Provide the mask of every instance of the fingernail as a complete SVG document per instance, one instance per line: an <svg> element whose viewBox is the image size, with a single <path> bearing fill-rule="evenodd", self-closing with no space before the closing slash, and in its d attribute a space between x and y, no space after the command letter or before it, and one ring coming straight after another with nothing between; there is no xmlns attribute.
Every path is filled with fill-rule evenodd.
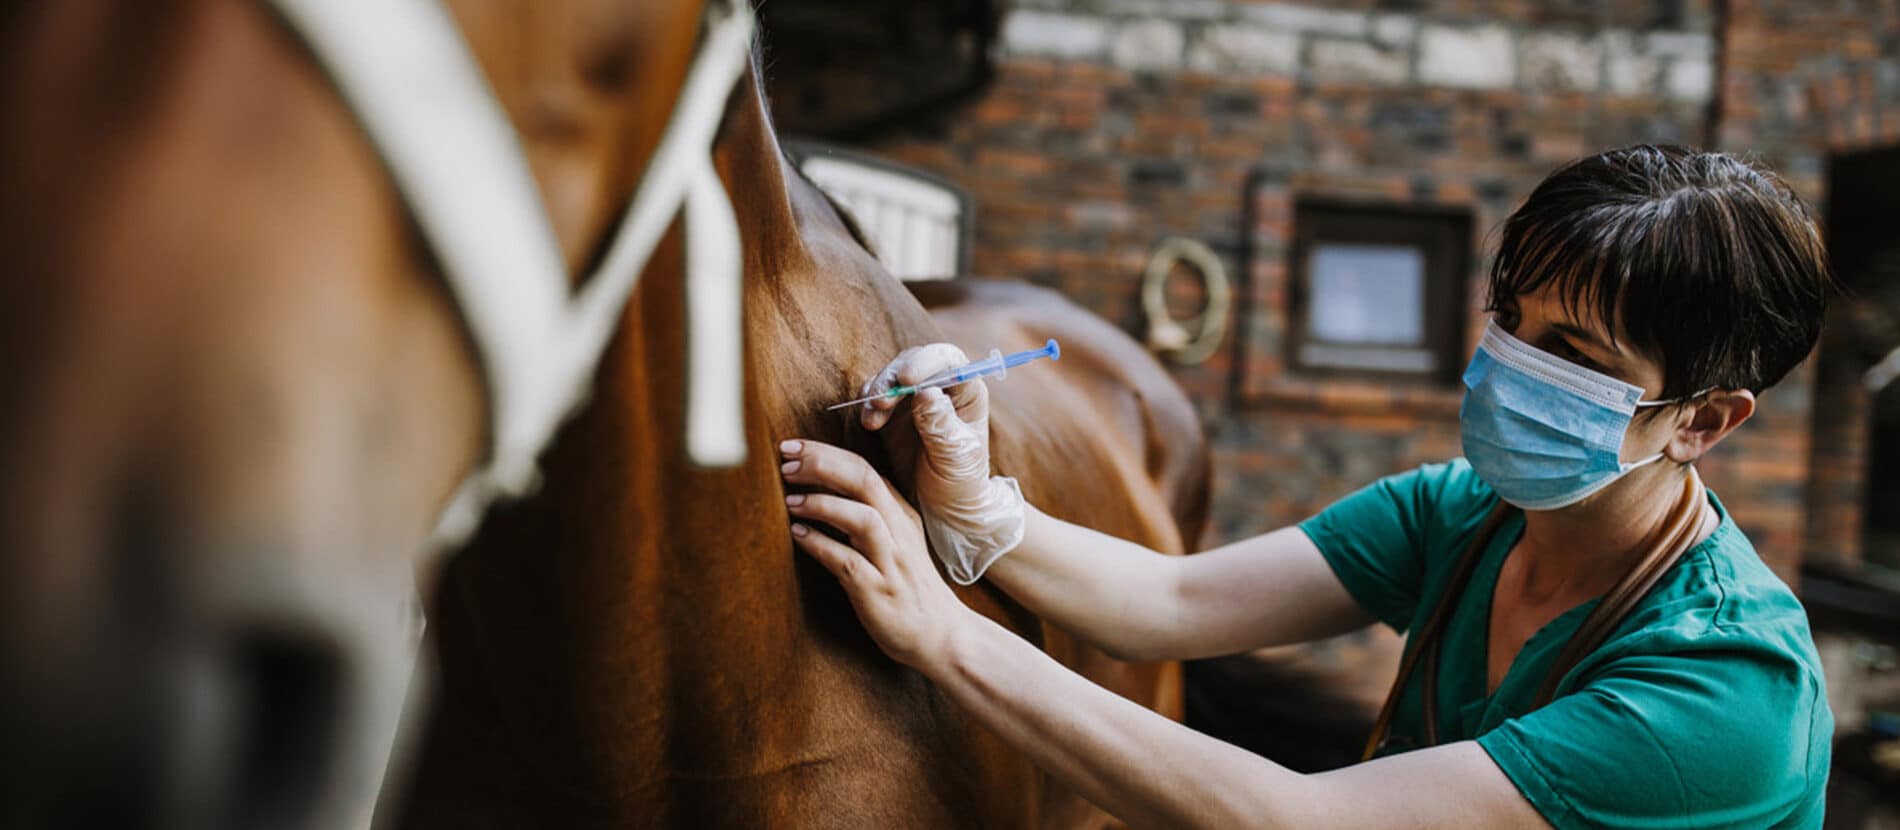
<svg viewBox="0 0 1900 830"><path fill-rule="evenodd" d="M801 448L801 442L794 440L784 440L779 445L779 450L784 454L789 455L798 453Z"/></svg>
<svg viewBox="0 0 1900 830"><path fill-rule="evenodd" d="M801 537L807 536L811 529L804 525L795 523L791 525L791 532L794 536Z"/></svg>
<svg viewBox="0 0 1900 830"><path fill-rule="evenodd" d="M782 474L787 475L796 473L800 469L802 461L797 460L793 460L783 464L781 467Z"/></svg>
<svg viewBox="0 0 1900 830"><path fill-rule="evenodd" d="M785 503L789 506L795 507L802 505L806 500L806 496L802 494L795 494L786 496Z"/></svg>

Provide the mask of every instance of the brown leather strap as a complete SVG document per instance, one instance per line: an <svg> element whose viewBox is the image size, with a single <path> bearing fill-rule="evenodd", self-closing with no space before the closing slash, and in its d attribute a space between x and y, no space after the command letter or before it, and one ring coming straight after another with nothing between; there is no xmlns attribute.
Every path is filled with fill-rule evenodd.
<svg viewBox="0 0 1900 830"><path fill-rule="evenodd" d="M1551 700L1562 678L1608 637L1693 543L1701 524L1703 487L1692 466L1682 495L1663 523L1640 546L1647 551L1603 598L1568 641L1541 685L1532 708L1540 708ZM1386 738L1406 684L1422 661L1425 673L1422 682L1424 746L1437 744L1436 713L1437 666L1442 633L1477 565L1504 520L1514 509L1500 501L1492 507L1484 522L1456 564L1452 577L1432 614L1413 639L1413 647L1406 653L1362 755L1362 761L1373 758Z"/></svg>
<svg viewBox="0 0 1900 830"><path fill-rule="evenodd" d="M1418 630L1410 648L1402 658L1400 668L1362 755L1362 761L1373 757L1386 736L1404 688L1420 659L1429 653L1436 663L1435 635L1448 619L1459 595L1487 546L1512 509L1499 500L1493 505L1472 541L1458 560L1444 596L1440 600L1425 624ZM1435 701L1435 691L1427 690L1427 708ZM1435 734L1435 724L1428 727Z"/></svg>
<svg viewBox="0 0 1900 830"><path fill-rule="evenodd" d="M1552 665L1541 684L1533 705L1538 709L1551 701L1562 678L1604 642L1693 544L1700 528L1705 500L1703 487L1695 470L1691 466L1681 497L1670 515L1645 544L1649 552L1604 597L1569 640Z"/></svg>

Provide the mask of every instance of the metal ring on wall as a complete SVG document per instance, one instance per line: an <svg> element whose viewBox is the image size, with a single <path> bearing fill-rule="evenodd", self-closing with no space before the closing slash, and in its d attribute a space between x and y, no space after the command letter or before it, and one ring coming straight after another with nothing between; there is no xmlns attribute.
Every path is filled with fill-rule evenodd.
<svg viewBox="0 0 1900 830"><path fill-rule="evenodd" d="M1163 241L1149 260L1142 283L1142 304L1149 323L1147 342L1150 348L1164 355L1176 365L1194 365L1205 361L1219 346L1224 336L1231 302L1231 286L1223 264L1208 246L1197 240L1181 237L1170 237ZM1166 304L1164 287L1174 265L1184 261L1200 271L1206 290L1206 304L1201 312L1190 318L1178 321L1170 316Z"/></svg>

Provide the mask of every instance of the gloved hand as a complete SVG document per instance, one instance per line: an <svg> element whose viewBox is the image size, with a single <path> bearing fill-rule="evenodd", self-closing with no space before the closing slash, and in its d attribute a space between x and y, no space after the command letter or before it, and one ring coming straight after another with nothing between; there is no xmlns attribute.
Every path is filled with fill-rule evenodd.
<svg viewBox="0 0 1900 830"><path fill-rule="evenodd" d="M974 583L992 563L1022 542L1025 519L1025 503L1016 479L990 476L987 386L980 378L946 390L929 388L909 397L912 419L921 447L915 490L929 541L953 582L963 585ZM910 385L969 362L963 351L951 344L935 343L905 350L864 386L863 395L883 392L895 385ZM880 430L894 415L900 401L880 398L866 404L860 422L869 430Z"/></svg>

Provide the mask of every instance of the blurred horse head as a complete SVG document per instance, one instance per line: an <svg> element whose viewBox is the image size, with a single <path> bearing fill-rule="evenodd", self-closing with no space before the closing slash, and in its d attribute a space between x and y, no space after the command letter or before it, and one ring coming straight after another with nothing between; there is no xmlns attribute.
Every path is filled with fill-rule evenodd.
<svg viewBox="0 0 1900 830"><path fill-rule="evenodd" d="M509 452L514 488L537 447L505 440L512 423L496 343L455 278L457 254L425 214L388 138L365 129L369 111L295 10L324 4L241 0L10 3L0 10L0 107L12 117L0 140L0 402L0 767L0 823L42 826L335 826L363 820L381 777L409 677L416 577L446 504L461 506L463 526L495 486L463 483ZM448 10L520 143L553 263L568 275L601 260L667 124L700 42L701 3L449 1ZM384 15L433 3L334 0L330 8ZM463 169L471 185L507 171Z"/></svg>

